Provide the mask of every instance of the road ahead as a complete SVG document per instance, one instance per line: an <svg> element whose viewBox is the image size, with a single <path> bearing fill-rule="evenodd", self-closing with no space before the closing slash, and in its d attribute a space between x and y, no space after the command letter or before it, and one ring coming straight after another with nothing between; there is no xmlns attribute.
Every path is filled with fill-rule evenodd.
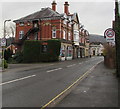
<svg viewBox="0 0 120 109"><path fill-rule="evenodd" d="M3 107L40 107L44 105L50 101L52 99L59 94L68 87L82 75L95 65L97 63L104 59L102 58L104 57L92 57L94 58L90 58L76 59L76 60L60 62L47 64L46 66L42 66L35 68L33 68L34 64L33 64L31 69L29 70L16 71L8 72L4 72L2 77L3 81L4 82L0 83L0 86L2 86L2 100Z"/></svg>

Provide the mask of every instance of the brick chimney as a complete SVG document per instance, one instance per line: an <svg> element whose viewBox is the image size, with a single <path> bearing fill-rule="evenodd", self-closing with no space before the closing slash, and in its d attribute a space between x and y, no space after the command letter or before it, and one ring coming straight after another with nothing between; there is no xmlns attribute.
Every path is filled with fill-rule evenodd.
<svg viewBox="0 0 120 109"><path fill-rule="evenodd" d="M52 4L52 10L56 11L56 5L57 5L55 1L56 0L54 0Z"/></svg>
<svg viewBox="0 0 120 109"><path fill-rule="evenodd" d="M64 14L65 12L68 16L69 12L68 7L69 6L68 2L65 2L64 7Z"/></svg>

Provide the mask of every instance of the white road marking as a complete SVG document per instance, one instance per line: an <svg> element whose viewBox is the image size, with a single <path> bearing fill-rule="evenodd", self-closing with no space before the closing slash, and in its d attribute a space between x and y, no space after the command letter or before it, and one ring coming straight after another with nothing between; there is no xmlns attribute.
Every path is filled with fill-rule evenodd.
<svg viewBox="0 0 120 109"><path fill-rule="evenodd" d="M40 109L44 109L50 106L51 105L56 105L54 104L58 103L58 98L59 100L64 98L63 97L64 95L64 97L68 95L72 90L69 89L73 89L71 88L76 87L78 86L75 84L78 84L78 81L80 83L84 78L88 76L89 73L93 73L90 71L93 71L96 66L100 63L103 61L101 61L99 62L93 66L93 67L88 70L86 71L88 72L86 72L81 76L74 82L68 87L65 89L60 93L52 99L46 104L41 107ZM86 92L85 90L84 92ZM68 93L68 91L69 91L69 92ZM76 85L76 86L75 86L75 85ZM62 98L61 98L61 97L62 97Z"/></svg>
<svg viewBox="0 0 120 109"><path fill-rule="evenodd" d="M58 69L49 70L46 72L51 72L63 69L61 68L56 68Z"/></svg>
<svg viewBox="0 0 120 109"><path fill-rule="evenodd" d="M29 78L36 76L37 75L31 75L29 76L25 76L27 77L20 78L6 82L2 83L0 83L0 86L3 85L15 82Z"/></svg>
<svg viewBox="0 0 120 109"><path fill-rule="evenodd" d="M50 66L53 65L55 64L50 64Z"/></svg>
<svg viewBox="0 0 120 109"><path fill-rule="evenodd" d="M81 64L83 63L78 63Z"/></svg>
<svg viewBox="0 0 120 109"><path fill-rule="evenodd" d="M77 65L75 64L71 64L73 65L69 65L66 67L71 67Z"/></svg>

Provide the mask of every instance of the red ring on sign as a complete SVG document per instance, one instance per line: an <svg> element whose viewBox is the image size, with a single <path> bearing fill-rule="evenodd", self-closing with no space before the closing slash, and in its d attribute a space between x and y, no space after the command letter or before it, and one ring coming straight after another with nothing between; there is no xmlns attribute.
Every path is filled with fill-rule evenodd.
<svg viewBox="0 0 120 109"><path fill-rule="evenodd" d="M106 38L107 37L112 38L115 34L113 30L113 29L110 28L106 30L104 34Z"/></svg>

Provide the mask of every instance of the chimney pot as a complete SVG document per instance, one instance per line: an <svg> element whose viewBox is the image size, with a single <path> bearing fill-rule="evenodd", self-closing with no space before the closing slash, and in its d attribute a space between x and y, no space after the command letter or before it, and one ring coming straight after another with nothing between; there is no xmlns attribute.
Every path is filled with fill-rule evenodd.
<svg viewBox="0 0 120 109"><path fill-rule="evenodd" d="M56 4L55 0L52 2L52 10L56 11L56 7L57 3Z"/></svg>
<svg viewBox="0 0 120 109"><path fill-rule="evenodd" d="M68 5L69 7L69 5L67 1L66 1L64 5L64 14L65 12L68 16L69 13Z"/></svg>
<svg viewBox="0 0 120 109"><path fill-rule="evenodd" d="M69 5L68 2L65 2L65 5Z"/></svg>

